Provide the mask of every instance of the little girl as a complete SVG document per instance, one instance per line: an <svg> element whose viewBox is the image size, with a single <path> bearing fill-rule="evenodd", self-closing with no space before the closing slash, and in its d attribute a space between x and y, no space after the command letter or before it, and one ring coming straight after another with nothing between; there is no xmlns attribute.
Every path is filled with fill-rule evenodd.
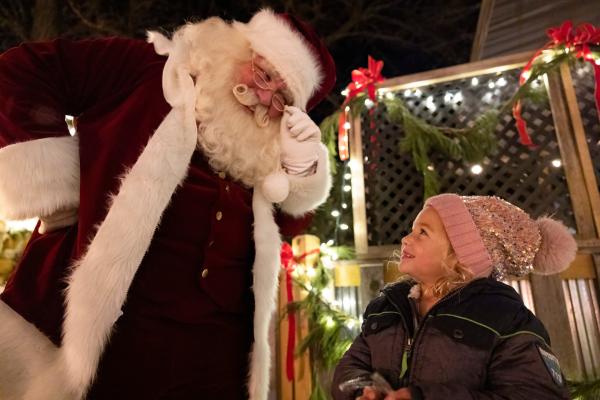
<svg viewBox="0 0 600 400"><path fill-rule="evenodd" d="M336 368L332 390L334 399L387 400L508 400L569 399L568 389L557 359L551 351L549 337L543 325L525 306L513 288L498 281L508 275L521 276L532 271L543 274L557 273L567 268L575 256L577 245L565 226L550 218L531 219L522 209L496 197L443 194L428 199L413 224L412 232L403 239L400 253L399 270L411 278L386 287L367 307L361 332Z"/></svg>

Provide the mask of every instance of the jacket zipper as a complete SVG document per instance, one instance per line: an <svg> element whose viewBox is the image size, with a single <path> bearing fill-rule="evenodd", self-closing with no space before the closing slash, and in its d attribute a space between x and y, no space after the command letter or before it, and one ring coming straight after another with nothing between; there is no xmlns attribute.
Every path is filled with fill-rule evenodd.
<svg viewBox="0 0 600 400"><path fill-rule="evenodd" d="M405 346L405 350L403 354L400 378L402 387L408 386L414 362L413 355L413 351L417 344L417 341L420 337L420 333L423 329L431 315L430 315L433 310L437 308L443 303L449 300L460 293L465 286L462 287L439 300L424 316L420 325L417 322L415 311L411 302L411 310L415 319L414 332L413 336L408 335L407 345ZM409 333L406 321L399 307L388 297L389 302L399 311L406 332Z"/></svg>
<svg viewBox="0 0 600 400"><path fill-rule="evenodd" d="M414 344L409 355L408 362L409 367L404 384L404 386L408 386L410 379L411 373L413 369L414 365L414 361L413 352L412 352L417 345L417 342L420 338L420 334L423 330L428 321L431 317L431 313L436 309L443 303L451 299L460 293L465 286L463 286L455 291L447 295L441 299L425 314L419 327L415 330L414 339Z"/></svg>

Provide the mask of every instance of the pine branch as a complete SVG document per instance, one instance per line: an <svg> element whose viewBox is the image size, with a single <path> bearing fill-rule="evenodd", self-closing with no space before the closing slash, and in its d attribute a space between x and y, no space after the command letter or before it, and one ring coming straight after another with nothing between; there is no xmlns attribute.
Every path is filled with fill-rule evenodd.
<svg viewBox="0 0 600 400"><path fill-rule="evenodd" d="M574 399L581 400L600 400L600 379L586 382L568 382L571 394Z"/></svg>

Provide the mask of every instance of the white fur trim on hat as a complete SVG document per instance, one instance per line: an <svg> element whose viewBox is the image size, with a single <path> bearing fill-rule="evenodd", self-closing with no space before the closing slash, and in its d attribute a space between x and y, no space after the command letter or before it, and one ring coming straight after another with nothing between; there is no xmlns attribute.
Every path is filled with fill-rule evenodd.
<svg viewBox="0 0 600 400"><path fill-rule="evenodd" d="M233 26L247 38L254 52L266 58L276 69L287 84L294 98L293 105L305 109L308 101L319 86L322 81L323 77L318 59L312 52L303 36L292 28L283 18L278 16L271 9L264 9L259 12L247 23L234 22Z"/></svg>
<svg viewBox="0 0 600 400"><path fill-rule="evenodd" d="M567 269L576 256L577 248L577 244L575 240L564 224L559 221L550 218L544 217L538 219L536 222L540 231L541 237L541 244L534 260L534 273L545 275L555 274Z"/></svg>

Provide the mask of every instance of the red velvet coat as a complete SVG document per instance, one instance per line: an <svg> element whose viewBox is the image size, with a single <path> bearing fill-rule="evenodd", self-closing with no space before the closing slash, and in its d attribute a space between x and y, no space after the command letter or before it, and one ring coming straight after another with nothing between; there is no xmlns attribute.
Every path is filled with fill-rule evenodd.
<svg viewBox="0 0 600 400"><path fill-rule="evenodd" d="M115 38L74 42L62 40L24 45L0 55L0 148L0 176L8 175L6 167L15 160L15 182L4 182L0 185L23 188L0 190L0 213L9 218L36 217L64 207L79 206L78 224L46 235L34 232L21 261L1 297L4 302L60 347L65 299L71 268L85 254L98 228L106 218L123 179L138 160L149 140L172 109L162 96L161 77L166 58L156 54L151 45L138 41ZM254 257L252 191L211 170L202 154L194 151L187 175L174 192L148 247L130 286L122 289L129 292L116 326L129 323L128 316L146 319L149 327L161 320L192 326L229 321L246 333L230 333L242 343L241 349L248 349L251 332L242 328L251 325L251 268ZM65 149L78 149L79 170L64 171L53 166L64 166L70 156L48 161L44 158L55 146L64 154ZM203 352L216 352L229 346L227 335L193 347L199 358ZM111 355L111 346L126 349L129 345L117 328L106 352ZM69 138L64 115L76 116L77 137ZM150 330L161 341L172 332L161 323ZM164 376L159 370L140 377L140 386ZM136 226L123 219L121 235L135 235ZM299 224L287 217L287 234L297 233ZM104 357L104 362L122 363L117 354ZM243 371L247 353L234 368ZM117 244L126 238L115 235L112 239ZM0 318L10 314L11 310L1 309ZM144 211L145 202L140 199L139 209ZM100 363L100 383L104 377ZM202 381L200 375L189 378Z"/></svg>

